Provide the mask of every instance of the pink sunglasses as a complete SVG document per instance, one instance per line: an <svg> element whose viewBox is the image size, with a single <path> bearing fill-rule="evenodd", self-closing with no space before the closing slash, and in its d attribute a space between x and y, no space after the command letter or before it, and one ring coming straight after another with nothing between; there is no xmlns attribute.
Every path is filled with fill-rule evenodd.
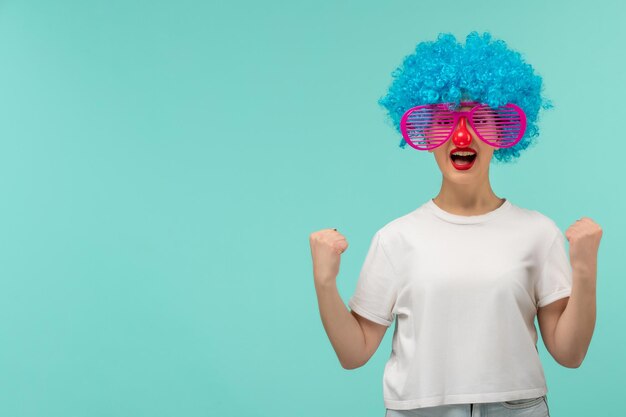
<svg viewBox="0 0 626 417"><path fill-rule="evenodd" d="M476 134L482 141L491 146L499 148L505 148L512 147L520 141L526 129L526 116L521 108L511 103L497 108L492 108L487 105L476 102L461 102L461 107L472 106L470 111L455 111L449 109L455 104L451 103L443 103L423 105L411 108L403 116L400 123L401 131L404 138L409 145L418 150L429 150L437 148L447 141L456 128L461 117L465 117ZM460 128L465 128L465 124L461 124Z"/></svg>

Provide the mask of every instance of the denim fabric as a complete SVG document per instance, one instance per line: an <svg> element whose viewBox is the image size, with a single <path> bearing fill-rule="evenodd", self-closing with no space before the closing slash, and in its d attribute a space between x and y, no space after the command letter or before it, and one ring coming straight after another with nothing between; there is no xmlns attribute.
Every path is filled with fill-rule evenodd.
<svg viewBox="0 0 626 417"><path fill-rule="evenodd" d="M540 397L518 400L499 402L467 404L453 404L407 410L397 410L387 409L384 417L494 417L550 417L547 401L547 396L545 395Z"/></svg>

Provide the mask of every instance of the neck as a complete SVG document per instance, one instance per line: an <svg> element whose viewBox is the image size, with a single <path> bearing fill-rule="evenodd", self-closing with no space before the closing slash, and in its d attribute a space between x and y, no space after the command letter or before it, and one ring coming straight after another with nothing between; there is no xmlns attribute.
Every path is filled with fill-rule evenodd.
<svg viewBox="0 0 626 417"><path fill-rule="evenodd" d="M462 184L450 182L444 178L439 194L432 200L442 209L453 214L468 216L485 214L498 208L504 203L505 199L499 198L493 191L488 181L471 184Z"/></svg>

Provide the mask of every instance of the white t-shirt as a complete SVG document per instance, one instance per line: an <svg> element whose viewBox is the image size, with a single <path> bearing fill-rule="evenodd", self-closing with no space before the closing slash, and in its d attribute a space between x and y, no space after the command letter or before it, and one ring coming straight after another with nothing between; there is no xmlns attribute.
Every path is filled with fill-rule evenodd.
<svg viewBox="0 0 626 417"><path fill-rule="evenodd" d="M519 207L506 200L500 207L483 215L469 216L454 215L439 208L432 199L415 210L386 224L373 237L353 295L347 304L353 311L374 322L388 326L397 318L392 343L392 352L385 366L383 382L385 408L403 410L448 404L494 402L539 397L547 393L546 381L536 345L538 336L534 321L538 308L570 295L572 286L572 272L565 249L565 237L554 221L537 211Z"/></svg>

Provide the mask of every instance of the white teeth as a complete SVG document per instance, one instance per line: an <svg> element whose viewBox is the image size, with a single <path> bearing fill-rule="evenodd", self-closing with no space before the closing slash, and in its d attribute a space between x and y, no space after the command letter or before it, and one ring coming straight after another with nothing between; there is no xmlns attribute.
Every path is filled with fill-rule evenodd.
<svg viewBox="0 0 626 417"><path fill-rule="evenodd" d="M460 156L466 156L475 155L475 153L471 152L453 152L453 155Z"/></svg>

